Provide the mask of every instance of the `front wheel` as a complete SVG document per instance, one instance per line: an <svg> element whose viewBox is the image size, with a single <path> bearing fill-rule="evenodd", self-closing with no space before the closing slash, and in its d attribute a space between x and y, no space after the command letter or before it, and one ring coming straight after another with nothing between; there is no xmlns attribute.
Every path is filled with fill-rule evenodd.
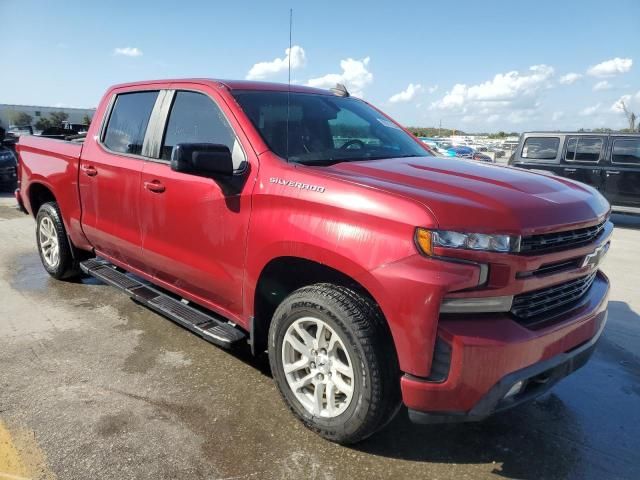
<svg viewBox="0 0 640 480"><path fill-rule="evenodd" d="M400 403L399 374L395 352L380 312L371 300L348 288L327 284L318 284L298 289L284 300L275 312L269 334L269 355L273 376L285 401L294 414L309 428L330 440L343 444L354 443L366 438L390 421L397 411Z"/></svg>

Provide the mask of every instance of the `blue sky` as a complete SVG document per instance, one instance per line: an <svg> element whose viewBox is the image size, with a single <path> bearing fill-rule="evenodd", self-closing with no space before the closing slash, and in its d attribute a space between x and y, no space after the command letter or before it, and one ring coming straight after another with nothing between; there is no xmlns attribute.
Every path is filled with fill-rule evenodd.
<svg viewBox="0 0 640 480"><path fill-rule="evenodd" d="M0 0L0 42L3 52L0 73L0 103L94 107L110 84L141 79L176 77L252 78L287 82L288 8L294 8L292 76L295 82L326 87L338 80L406 125L454 127L468 131L625 127L625 118L615 105L621 98L640 114L640 0L535 1L376 2L368 1L283 2L127 1L70 1Z"/></svg>

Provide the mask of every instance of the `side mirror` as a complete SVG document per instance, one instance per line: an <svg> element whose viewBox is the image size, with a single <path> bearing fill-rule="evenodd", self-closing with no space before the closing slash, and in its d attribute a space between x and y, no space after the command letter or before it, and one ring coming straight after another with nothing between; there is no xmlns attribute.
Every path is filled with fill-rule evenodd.
<svg viewBox="0 0 640 480"><path fill-rule="evenodd" d="M214 178L221 177L229 177L233 175L234 171L234 167L231 153L228 147L220 144L200 143L179 143L173 147L171 159L171 169L175 171L196 175Z"/></svg>

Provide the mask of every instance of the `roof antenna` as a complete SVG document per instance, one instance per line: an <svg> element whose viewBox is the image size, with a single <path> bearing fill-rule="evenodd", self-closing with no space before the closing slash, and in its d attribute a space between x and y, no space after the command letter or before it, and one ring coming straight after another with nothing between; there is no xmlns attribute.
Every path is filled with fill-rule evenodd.
<svg viewBox="0 0 640 480"><path fill-rule="evenodd" d="M290 111L290 104L291 82L291 66L292 44L292 14L293 10L290 7L289 30L289 39L288 62L288 79L287 102L287 112L286 135L286 157L287 163L289 160L289 133Z"/></svg>

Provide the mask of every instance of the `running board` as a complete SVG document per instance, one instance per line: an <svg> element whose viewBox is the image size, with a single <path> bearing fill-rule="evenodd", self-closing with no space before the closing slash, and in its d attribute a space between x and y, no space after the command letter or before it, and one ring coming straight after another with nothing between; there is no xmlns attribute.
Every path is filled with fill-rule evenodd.
<svg viewBox="0 0 640 480"><path fill-rule="evenodd" d="M123 291L138 302L148 307L197 334L206 340L221 347L228 348L233 344L246 338L246 334L228 322L197 309L159 290L152 285L122 271L112 264L104 260L96 258L81 262L80 267L83 272L96 278Z"/></svg>

